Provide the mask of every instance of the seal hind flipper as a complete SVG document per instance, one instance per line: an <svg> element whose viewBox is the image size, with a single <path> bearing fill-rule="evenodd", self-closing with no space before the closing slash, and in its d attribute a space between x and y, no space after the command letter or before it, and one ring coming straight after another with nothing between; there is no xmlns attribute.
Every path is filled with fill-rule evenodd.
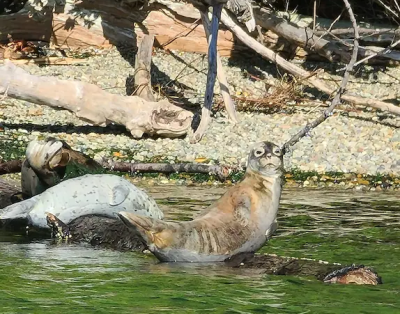
<svg viewBox="0 0 400 314"><path fill-rule="evenodd" d="M162 249L171 244L173 240L172 237L171 224L167 222L153 218L136 215L132 213L126 212L119 212L118 215L124 224L142 238L145 244L149 247L154 246L158 249Z"/></svg>

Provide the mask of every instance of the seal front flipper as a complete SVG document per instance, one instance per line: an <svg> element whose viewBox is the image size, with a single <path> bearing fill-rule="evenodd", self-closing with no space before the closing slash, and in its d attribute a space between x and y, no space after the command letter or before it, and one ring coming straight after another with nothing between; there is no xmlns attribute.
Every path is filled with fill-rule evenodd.
<svg viewBox="0 0 400 314"><path fill-rule="evenodd" d="M113 188L111 192L111 198L109 204L112 206L116 206L124 202L129 194L130 192L128 188L124 186L120 185L118 185Z"/></svg>

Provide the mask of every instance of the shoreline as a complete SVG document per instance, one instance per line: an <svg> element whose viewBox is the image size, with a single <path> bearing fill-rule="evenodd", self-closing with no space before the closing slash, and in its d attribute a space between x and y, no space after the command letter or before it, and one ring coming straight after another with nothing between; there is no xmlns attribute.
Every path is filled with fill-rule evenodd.
<svg viewBox="0 0 400 314"><path fill-rule="evenodd" d="M73 149L78 150L96 159L102 158L127 162L198 162L231 166L241 169L245 166L248 152L253 143L266 140L282 145L324 109L317 107L325 104L324 97L310 96L307 90L307 101L299 103L288 101L270 114L263 112L238 112L239 124L231 124L224 111L213 112L213 120L201 143L190 144L190 134L183 138L146 138L135 140L120 126L113 125L103 128L89 125L75 117L72 113L9 98L2 100L0 107L0 122L5 129L0 135L0 158L7 160L21 158L29 140L42 139L50 136L65 140ZM289 174L286 184L319 188L343 186L348 188L371 189L386 189L388 185L399 190L400 164L400 118L387 113L358 108L345 104L328 119L302 139L284 156L285 169ZM34 75L53 75L61 79L78 80L94 83L112 93L126 95L126 78L132 77L135 69L122 57L114 49L91 57L85 65L55 66L22 66ZM179 53L180 60L158 50L153 59L154 65L152 70L153 86L168 86L186 93L190 107L197 114L200 110L206 79L205 71L207 64L195 53ZM263 80L255 80L248 74L249 60L233 61L223 57L224 68L234 96L240 95L252 98L269 97L265 85L279 83L279 77L274 77L276 70L268 61L257 59L251 65ZM390 82L385 72L377 72L376 79L359 78L352 76L349 86L351 92L373 96L400 95L400 86L395 78ZM400 68L388 70L400 72ZM220 92L217 85L216 93Z"/></svg>

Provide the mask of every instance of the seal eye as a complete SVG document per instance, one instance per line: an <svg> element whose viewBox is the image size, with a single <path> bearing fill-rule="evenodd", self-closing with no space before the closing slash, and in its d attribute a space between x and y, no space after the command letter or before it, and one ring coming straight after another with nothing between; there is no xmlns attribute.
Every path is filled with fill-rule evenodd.
<svg viewBox="0 0 400 314"><path fill-rule="evenodd" d="M275 148L273 152L275 155L281 155L281 149L279 148Z"/></svg>
<svg viewBox="0 0 400 314"><path fill-rule="evenodd" d="M255 150L254 153L255 157L259 157L263 155L265 152L265 150L263 148L259 148Z"/></svg>

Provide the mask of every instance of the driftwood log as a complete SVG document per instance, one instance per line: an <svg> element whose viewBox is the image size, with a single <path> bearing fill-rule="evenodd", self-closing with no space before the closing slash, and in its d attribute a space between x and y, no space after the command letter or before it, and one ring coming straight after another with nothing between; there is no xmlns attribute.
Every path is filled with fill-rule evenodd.
<svg viewBox="0 0 400 314"><path fill-rule="evenodd" d="M32 17L30 12L37 1L29 0L21 11L13 14L0 16L0 42L8 42L10 34L12 39L40 40L47 42L51 41L57 47L74 49L94 46L99 47L129 43L133 46L142 39L145 34L154 34L156 46L166 49L192 52L207 53L207 43L204 31L200 25L200 13L189 4L174 2L170 0L159 0L144 9L138 9L134 1L124 2L111 2L110 0L82 1L75 3L71 0L67 0L65 7L56 7L52 15L52 8L44 8L42 13L47 10L50 14L43 14ZM264 45L277 52L294 53L293 57L304 59L305 56L313 58L318 55L328 56L328 60L333 60L328 48L346 58L350 58L349 48L345 44L344 39L348 39L352 32L350 23L342 20L333 24L329 32L325 31L332 25L332 20L317 17L315 22L318 28L311 34L309 26L313 24L313 18L293 13L274 11L273 14L255 9L257 23L265 29ZM364 36L361 41L364 45L383 46L391 45L398 31L393 26L384 24L375 27L367 23L360 23L360 34ZM248 49L242 43L235 41L231 32L223 28L219 33L218 48L221 56L229 56L235 51ZM390 59L399 60L399 52L392 51L379 58L373 58L369 63L382 63ZM330 37L329 43L325 48L326 39L320 38L322 34ZM172 11L158 4L166 4ZM300 47L311 48L305 51ZM369 52L369 47L363 47ZM373 54L375 48L370 49ZM341 52L340 47L345 48Z"/></svg>
<svg viewBox="0 0 400 314"><path fill-rule="evenodd" d="M95 85L82 82L62 80L53 77L32 75L8 61L0 69L0 93L15 98L55 108L66 109L74 113L78 117L94 125L105 126L112 122L124 125L134 138L140 138L144 133L163 136L175 137L185 135L191 125L192 113L174 105L165 100L157 102L149 102L137 96L122 96L105 92Z"/></svg>
<svg viewBox="0 0 400 314"><path fill-rule="evenodd" d="M271 254L261 254L247 253L235 256L225 261L225 265L229 267L255 269L259 272L275 275L290 275L312 277L328 283L359 284L377 285L382 283L381 279L375 271L362 265L358 266L347 266L309 259L303 259L279 256ZM83 216L76 219L67 225L52 214L47 213L47 222L52 230L53 237L57 239L61 239L68 242L87 242L94 246L104 247L123 251L128 250L142 251L146 249L141 240L118 219L113 219L95 216Z"/></svg>
<svg viewBox="0 0 400 314"><path fill-rule="evenodd" d="M105 168L112 171L125 172L133 174L136 173L161 173L165 174L182 173L197 173L210 175L214 175L221 181L225 181L229 175L234 169L225 166L215 165L210 165L198 163L179 163L175 164L161 163L140 163L118 162L105 161L100 164ZM0 162L0 175L20 172L23 161L21 160L14 160L6 162Z"/></svg>

